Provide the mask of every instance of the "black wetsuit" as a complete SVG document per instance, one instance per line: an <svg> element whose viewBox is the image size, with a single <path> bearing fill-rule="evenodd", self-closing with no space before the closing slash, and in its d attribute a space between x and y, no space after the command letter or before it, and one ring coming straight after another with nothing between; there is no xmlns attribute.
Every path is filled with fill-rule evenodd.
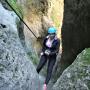
<svg viewBox="0 0 90 90"><path fill-rule="evenodd" d="M52 73L53 67L56 61L56 57L58 53L60 44L60 40L58 38L54 39L51 47L49 47L51 48L47 47L46 43L49 37L48 36L44 39L42 51L44 53L46 49L47 51L47 49L51 51L50 55L48 56L45 54L41 55L40 61L38 67L37 65L37 70L38 74L40 71L46 63L48 59L48 63L47 74L45 82L45 84L49 84L48 83L51 77Z"/></svg>

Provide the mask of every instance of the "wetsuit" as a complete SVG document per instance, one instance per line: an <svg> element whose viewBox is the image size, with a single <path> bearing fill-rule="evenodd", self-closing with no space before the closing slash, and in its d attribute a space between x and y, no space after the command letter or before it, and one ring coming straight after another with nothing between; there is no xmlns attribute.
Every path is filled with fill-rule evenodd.
<svg viewBox="0 0 90 90"><path fill-rule="evenodd" d="M44 40L43 44L43 48L42 49L43 55L41 55L40 61L38 67L37 65L37 69L36 69L39 74L40 71L46 63L48 59L48 63L47 74L45 82L45 84L49 84L48 83L51 77L52 73L53 67L56 61L56 57L58 53L60 44L60 40L59 39L55 37L53 40L51 47L48 47L46 44L49 38L49 36L47 36ZM49 56L44 53L45 51L46 50L50 50L50 55Z"/></svg>

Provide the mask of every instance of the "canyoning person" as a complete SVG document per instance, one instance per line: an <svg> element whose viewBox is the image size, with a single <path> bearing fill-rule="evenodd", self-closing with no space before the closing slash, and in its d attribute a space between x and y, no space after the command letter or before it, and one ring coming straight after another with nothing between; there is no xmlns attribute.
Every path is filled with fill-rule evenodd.
<svg viewBox="0 0 90 90"><path fill-rule="evenodd" d="M50 27L48 30L48 34L45 38L43 42L43 45L41 54L40 61L38 65L36 71L37 69L38 74L40 72L43 67L46 63L48 60L47 74L44 84L44 90L46 90L47 86L47 84L48 84L51 77L54 64L55 64L57 55L59 51L60 41L57 37L56 34L56 28L54 27Z"/></svg>

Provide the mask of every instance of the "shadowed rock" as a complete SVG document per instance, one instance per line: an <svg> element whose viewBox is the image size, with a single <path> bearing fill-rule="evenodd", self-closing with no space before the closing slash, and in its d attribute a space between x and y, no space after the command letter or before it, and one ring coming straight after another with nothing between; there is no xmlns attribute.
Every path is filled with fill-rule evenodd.
<svg viewBox="0 0 90 90"><path fill-rule="evenodd" d="M67 68L68 66L72 64L78 54L84 49L90 47L90 0L64 0L64 16L63 20L62 33L61 31L62 35L62 48L63 48L60 62L58 66L59 70L58 71L58 76L60 76L62 74L63 70Z"/></svg>

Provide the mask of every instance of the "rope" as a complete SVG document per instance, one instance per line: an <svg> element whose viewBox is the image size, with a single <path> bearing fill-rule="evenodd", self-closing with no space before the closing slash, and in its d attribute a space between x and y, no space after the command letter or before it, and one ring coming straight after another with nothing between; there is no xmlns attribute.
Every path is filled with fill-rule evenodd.
<svg viewBox="0 0 90 90"><path fill-rule="evenodd" d="M38 38L29 27L25 22L18 14L15 10L10 4L7 0L5 0L5 1L16 14L19 18L26 26L29 30L30 32L31 30L31 32L36 38L37 40Z"/></svg>

